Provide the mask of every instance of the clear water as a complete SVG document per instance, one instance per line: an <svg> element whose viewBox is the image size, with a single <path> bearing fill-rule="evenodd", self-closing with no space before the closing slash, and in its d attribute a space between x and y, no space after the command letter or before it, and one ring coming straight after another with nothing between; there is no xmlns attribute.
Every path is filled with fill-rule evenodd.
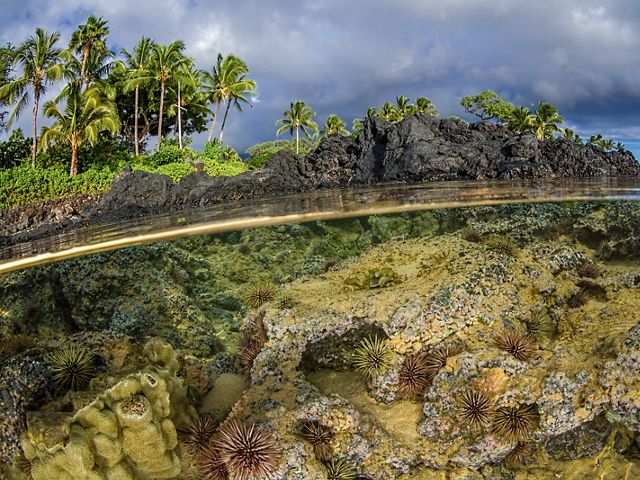
<svg viewBox="0 0 640 480"><path fill-rule="evenodd" d="M30 470L33 479L67 478L480 479L640 479L640 199L638 182L614 180L598 182L492 183L454 183L322 193L187 212L147 220L92 228L0 251L0 333L2 337L0 452L6 478L27 478L21 469ZM195 436L194 422L204 433Z"/></svg>

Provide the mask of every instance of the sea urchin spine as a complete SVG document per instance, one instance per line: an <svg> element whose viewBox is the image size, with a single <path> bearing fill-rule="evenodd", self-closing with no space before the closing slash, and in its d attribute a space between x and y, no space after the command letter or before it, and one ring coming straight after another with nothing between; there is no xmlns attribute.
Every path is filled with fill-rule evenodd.
<svg viewBox="0 0 640 480"><path fill-rule="evenodd" d="M85 388L94 375L94 356L84 348L73 344L68 344L63 347L58 349L51 354L49 358L53 380L56 385L61 388L69 388L73 390L79 390Z"/></svg>

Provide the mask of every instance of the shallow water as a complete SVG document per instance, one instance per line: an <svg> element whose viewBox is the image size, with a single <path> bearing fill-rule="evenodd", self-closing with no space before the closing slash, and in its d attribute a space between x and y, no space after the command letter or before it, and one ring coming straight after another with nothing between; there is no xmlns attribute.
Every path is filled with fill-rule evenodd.
<svg viewBox="0 0 640 480"><path fill-rule="evenodd" d="M252 478L323 479L343 460L344 478L401 479L631 479L640 477L640 187L637 182L611 180L606 182L460 183L319 193L180 213L143 222L97 227L0 251L0 334L2 338L0 459L10 463L26 454L19 464L36 478L228 478L240 478L243 471L264 468ZM241 463L242 441L259 431L265 455L248 454L255 463ZM215 428L196 440L192 424L207 415ZM26 478L18 467L5 467L5 477ZM87 350L71 353L63 345L76 345ZM257 426L252 434L233 422ZM200 449L209 440L218 450ZM238 433L229 446L228 432Z"/></svg>

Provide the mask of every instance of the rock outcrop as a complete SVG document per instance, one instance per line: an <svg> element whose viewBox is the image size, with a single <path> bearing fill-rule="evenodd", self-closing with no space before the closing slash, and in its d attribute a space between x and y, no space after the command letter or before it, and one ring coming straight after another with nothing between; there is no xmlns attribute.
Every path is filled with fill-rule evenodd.
<svg viewBox="0 0 640 480"><path fill-rule="evenodd" d="M197 171L174 184L168 177L125 169L114 181L111 190L98 200L92 197L80 205L70 200L69 215L64 215L65 209L56 204L51 215L51 205L33 206L27 211L22 209L7 210L0 215L0 247L69 230L86 222L101 223L215 203L331 188L365 186L393 182L422 182L452 180L549 178L567 177L640 176L640 165L630 152L605 152L592 145L581 145L562 139L541 142L531 135L515 135L504 127L484 122L470 124L454 119L439 119L419 113L393 125L381 119L368 120L358 138L333 136L322 140L317 148L304 157L283 150L273 156L262 170L249 172L232 177L212 177ZM20 235L27 228L29 233Z"/></svg>

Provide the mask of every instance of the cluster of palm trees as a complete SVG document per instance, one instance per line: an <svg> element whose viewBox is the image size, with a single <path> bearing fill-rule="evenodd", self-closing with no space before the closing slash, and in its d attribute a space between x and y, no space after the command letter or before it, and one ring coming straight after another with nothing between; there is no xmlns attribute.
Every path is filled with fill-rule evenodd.
<svg viewBox="0 0 640 480"><path fill-rule="evenodd" d="M18 75L0 84L0 102L15 105L7 121L8 127L29 104L33 104L33 140L31 156L35 167L37 152L55 145L69 145L72 153L70 175L78 173L77 151L82 144L94 144L106 135L123 134L131 139L136 155L140 154L142 143L155 132L160 147L164 135L173 130L181 147L183 130L200 132L205 131L212 116L208 139L212 140L216 126L220 125L218 141L222 142L226 122L231 106L242 112L244 105L251 105L251 97L256 94L256 82L248 78L248 66L235 55L219 56L211 71L198 70L193 59L184 54L185 46L181 40L162 46L143 36L131 52L122 49L123 60L118 60L107 44L109 29L106 20L91 15L72 35L67 48L59 46L60 34L47 32L40 28L13 51L11 62ZM44 106L44 117L52 119L53 123L43 128L38 141L38 119L40 102L48 89L62 81L66 81L59 95ZM224 114L221 123L217 119L223 110ZM215 104L215 112L210 109Z"/></svg>
<svg viewBox="0 0 640 480"><path fill-rule="evenodd" d="M318 131L318 126L313 118L317 113L302 101L298 100L290 103L290 109L283 113L283 118L276 121L277 130L275 134L279 135L288 131L296 140L296 153L299 153L300 137L300 130L308 138L313 138ZM418 97L415 104L411 104L409 99L404 96L398 96L395 105L386 101L379 110L374 107L368 109L366 117L371 119L377 117L393 123L401 122L404 118L420 112L432 116L438 115L438 111L429 99L425 97ZM345 123L337 114L330 114L319 133L324 136L335 135L350 135ZM352 131L355 136L363 129L364 119L357 118L353 120Z"/></svg>
<svg viewBox="0 0 640 480"><path fill-rule="evenodd" d="M548 140L553 139L556 132L563 133L563 129L558 125L564 123L564 119L553 105L541 101L534 112L523 106L515 107L508 116L506 121L507 126L513 131L520 134L529 133L533 133L540 140Z"/></svg>

